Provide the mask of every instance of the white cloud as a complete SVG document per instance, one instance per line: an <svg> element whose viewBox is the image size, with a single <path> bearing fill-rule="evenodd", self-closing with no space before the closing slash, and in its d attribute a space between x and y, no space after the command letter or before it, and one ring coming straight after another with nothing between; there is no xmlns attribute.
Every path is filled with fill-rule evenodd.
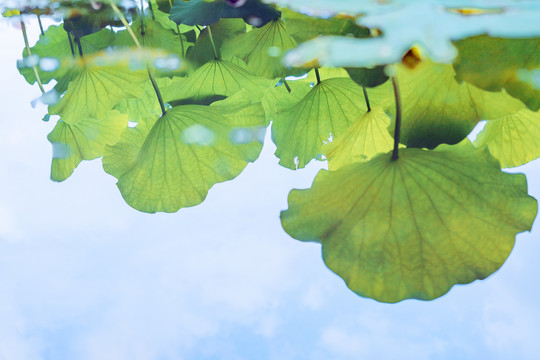
<svg viewBox="0 0 540 360"><path fill-rule="evenodd" d="M115 186L115 179L103 173L99 161L82 164L68 181L58 184L48 181L51 151L46 135L55 124L40 122L44 108L31 109L29 102L40 92L18 76L14 64L22 49L22 37L18 32L1 24L0 46L4 51L0 64L4 86L0 87L0 127L0 320L0 359L32 360L157 359L244 359L315 360L373 358L477 358L493 349L527 355L537 353L538 311L539 292L529 283L512 289L512 297L498 296L493 279L454 289L448 295L432 303L412 301L393 305L384 305L357 297L322 263L320 245L303 243L289 238L280 227L279 210L286 208L288 189L309 187L320 163L296 173L279 167L272 154L275 148L268 143L261 158L234 181L216 185L203 205L168 215L144 215L126 206ZM514 255L523 261L517 269L506 263L504 271L532 280L537 272L537 245L521 242L522 253ZM496 276L503 284L515 283L515 278Z"/></svg>

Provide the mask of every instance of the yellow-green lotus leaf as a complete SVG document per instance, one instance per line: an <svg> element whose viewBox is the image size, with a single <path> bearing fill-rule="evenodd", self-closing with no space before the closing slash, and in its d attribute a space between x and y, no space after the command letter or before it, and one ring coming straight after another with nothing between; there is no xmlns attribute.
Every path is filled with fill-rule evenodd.
<svg viewBox="0 0 540 360"><path fill-rule="evenodd" d="M385 153L393 149L394 140L390 135L388 130L391 120L380 106L376 106L362 116L346 130L342 136L322 148L328 161L329 170L335 170L352 162L365 161L380 153Z"/></svg>
<svg viewBox="0 0 540 360"><path fill-rule="evenodd" d="M341 135L367 110L362 89L349 78L332 78L315 85L299 102L292 106L274 108L278 112L273 116L272 133L272 138L277 147L275 154L280 158L280 164L290 169L301 168L305 167L309 162L320 154L322 146ZM284 93L284 89L279 90Z"/></svg>
<svg viewBox="0 0 540 360"><path fill-rule="evenodd" d="M455 44L459 53L454 65L459 78L467 81L483 89L491 91L498 91L504 88L511 95L521 100L531 109L535 111L540 109L540 89L520 78L520 72L540 68L540 38L510 39L494 38L484 35L459 40Z"/></svg>
<svg viewBox="0 0 540 360"><path fill-rule="evenodd" d="M82 72L70 83L66 92L59 103L49 107L49 114L59 114L65 123L74 124L88 117L99 119L107 114L117 103L126 98L138 98L143 94L146 81L148 80L148 75L146 71L142 70L134 71L127 66L122 64L111 66L105 66L89 65L85 66Z"/></svg>
<svg viewBox="0 0 540 360"><path fill-rule="evenodd" d="M281 10L282 14L282 18L287 27L288 31L297 42L300 43L324 35L347 35L357 37L367 37L371 34L368 28L358 26L353 16L337 16L329 18L323 18L306 15L284 8Z"/></svg>
<svg viewBox="0 0 540 360"><path fill-rule="evenodd" d="M230 60L230 57L222 57L221 48L224 43L237 36L246 32L246 23L241 19L236 19L222 19L208 27L202 29L193 47L190 48L188 53L187 58L191 66L195 69L216 58L214 51L214 47L218 58L222 59ZM209 34L209 27L212 34L213 46Z"/></svg>
<svg viewBox="0 0 540 360"><path fill-rule="evenodd" d="M123 130L126 126L128 121L127 115L119 113L118 111L112 110L105 116L101 118L92 118L88 117L81 120L74 124L69 124L61 120L58 121L55 127L48 136L48 140L52 143L53 149L53 157L51 169L51 179L55 181L64 181L70 176L82 160L91 160L102 156L106 145L111 145L117 142Z"/></svg>
<svg viewBox="0 0 540 360"><path fill-rule="evenodd" d="M240 66L224 60L212 60L201 67L188 77L186 81L178 84L177 90L173 89L168 91L174 91L175 99L182 99L189 98L200 99L214 95L223 95L230 96L244 89L248 91L248 95L255 101L261 101L266 90L275 84L275 81L264 78L254 76Z"/></svg>
<svg viewBox="0 0 540 360"><path fill-rule="evenodd" d="M197 205L205 199L208 191L214 184L232 179L241 173L248 163L256 160L262 148L262 137L264 133L264 114L261 104L252 104L244 91L232 97L209 106L193 105L181 105L168 110L166 114L159 118L144 118L133 128L126 128L117 144L107 149L103 159L104 170L118 179L118 187L127 203L138 210L146 212L175 212L181 208ZM258 136L249 137L250 133Z"/></svg>
<svg viewBox="0 0 540 360"><path fill-rule="evenodd" d="M516 233L530 230L537 211L537 201L527 194L527 183L524 175L501 172L498 161L484 148L475 148L467 139L456 145L442 145L434 150L410 148L401 150L398 161L391 161L391 153L379 155L367 162L350 164L335 171L320 170L311 189L292 191L289 196L289 209L281 213L282 226L290 235L299 240L321 242L324 261L329 268L343 278L349 287L359 295L390 303L412 298L428 300L443 296L454 284L464 284L487 277L502 265L512 250Z"/></svg>
<svg viewBox="0 0 540 360"><path fill-rule="evenodd" d="M536 159L540 156L540 114L525 108L515 113L496 120L488 121L483 130L478 135L474 143L478 147L486 145L493 156L499 160L503 168L507 168L519 166Z"/></svg>
<svg viewBox="0 0 540 360"><path fill-rule="evenodd" d="M38 73L43 84L48 83L53 79L57 81L55 88L59 93L63 93L67 88L70 81L79 73L66 63L66 60L73 59L68 34L62 26L50 25L31 50L32 55L51 60L52 57L58 61L58 67L52 71L46 71L38 66ZM108 47L114 39L114 32L107 29L102 29L98 32L81 37L80 41L85 57ZM23 67L18 70L30 84L33 84L36 80L32 67ZM75 48L74 52L78 55L77 45L72 38L72 43ZM23 52L23 59L28 56L26 49Z"/></svg>
<svg viewBox="0 0 540 360"><path fill-rule="evenodd" d="M442 143L454 144L463 140L480 120L497 119L508 114L513 113L524 107L523 103L504 92L491 92L482 90L465 82L458 83L455 78L455 73L451 65L434 63L423 59L413 70L401 64L397 68L397 75L402 101L402 112L403 116L401 142L410 147L421 147L433 148ZM386 110L393 113L395 108L391 84L388 82L383 85L373 89L377 92L379 88L386 89L385 100L377 103L384 105ZM375 100L381 95L370 93Z"/></svg>
<svg viewBox="0 0 540 360"><path fill-rule="evenodd" d="M270 22L260 28L256 28L244 34L242 34L224 43L221 49L222 57L226 59L230 57L235 56L245 61L249 72L255 75L269 78L284 77L286 73L281 60L286 51L296 47L296 41L289 35L283 22L279 19Z"/></svg>

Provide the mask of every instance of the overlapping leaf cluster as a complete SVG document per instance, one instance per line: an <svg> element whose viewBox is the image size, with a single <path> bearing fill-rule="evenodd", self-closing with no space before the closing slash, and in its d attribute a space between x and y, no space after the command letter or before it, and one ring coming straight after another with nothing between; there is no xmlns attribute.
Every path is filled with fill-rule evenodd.
<svg viewBox="0 0 540 360"><path fill-rule="evenodd" d="M379 1L259 0L148 0L139 8L119 2L78 1L19 9L26 14L62 13L63 24L49 27L34 46L25 48L19 70L29 83L38 82L43 89L42 101L49 105L47 117L60 117L48 138L53 145L52 180L65 181L81 161L102 157L104 170L118 179L118 187L128 205L145 212L171 212L203 202L211 186L237 177L260 153L268 125L281 166L299 170L315 159L328 161L328 169L320 171L311 189L291 191L288 209L280 214L284 229L297 240L321 242L325 263L358 294L391 303L409 298L433 299L446 293L452 286L487 277L501 266L512 249L516 233L531 229L537 210L537 201L528 195L524 176L502 172L500 167L515 167L540 157L540 83L540 22L527 20L540 13L535 3L507 0L490 1L402 0ZM480 120L489 120L473 145L465 138ZM8 15L20 16L11 9Z"/></svg>

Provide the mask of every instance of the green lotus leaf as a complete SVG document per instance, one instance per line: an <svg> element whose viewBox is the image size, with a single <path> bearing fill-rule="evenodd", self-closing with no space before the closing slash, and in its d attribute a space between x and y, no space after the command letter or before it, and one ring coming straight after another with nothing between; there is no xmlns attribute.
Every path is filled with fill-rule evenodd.
<svg viewBox="0 0 540 360"><path fill-rule="evenodd" d="M99 119L104 116L119 102L125 98L135 98L140 97L143 93L145 84L148 79L148 75L146 71L137 70L133 71L129 67L122 64L111 66L104 66L88 65L83 68L83 72L70 83L66 92L58 104L49 107L49 115L58 114L67 124L74 124L88 117Z"/></svg>
<svg viewBox="0 0 540 360"><path fill-rule="evenodd" d="M152 13L155 20L159 23L166 29L174 31L176 33L186 33L195 29L196 28L186 25L182 24L178 25L168 17L171 15L169 14L170 8L166 12L161 9L156 0L150 0L149 3L152 9ZM166 0L162 2L169 4L169 0ZM171 5L174 1L170 0Z"/></svg>
<svg viewBox="0 0 540 360"><path fill-rule="evenodd" d="M381 65L373 68L345 68L351 78L358 84L361 86L370 87L375 87L380 85L387 81L389 77L385 72L386 67Z"/></svg>
<svg viewBox="0 0 540 360"><path fill-rule="evenodd" d="M165 13L170 13L170 11L174 2L174 0L151 0L151 3L153 7L153 10L156 10L154 5L157 5L157 10L158 10Z"/></svg>
<svg viewBox="0 0 540 360"><path fill-rule="evenodd" d="M500 161L502 167L507 168L519 166L536 159L540 157L540 143L538 140L540 137L540 113L524 108L514 114L508 115L500 119L488 121L483 129L478 135L474 143L477 147L487 146L491 154Z"/></svg>
<svg viewBox="0 0 540 360"><path fill-rule="evenodd" d="M299 43L307 41L322 35L350 35L363 38L370 35L369 29L357 25L354 17L337 16L330 18L319 18L306 15L286 9L282 9L282 19L286 25L288 31L295 40Z"/></svg>
<svg viewBox="0 0 540 360"><path fill-rule="evenodd" d="M521 100L531 109L535 111L540 109L540 89L522 79L520 75L524 70L532 70L540 68L540 38L522 39L503 39L484 36L478 36L459 41L455 43L459 53L454 66L459 79L469 82L483 89L491 91L498 91L503 88L511 95Z"/></svg>
<svg viewBox="0 0 540 360"><path fill-rule="evenodd" d="M31 49L31 53L36 59L38 71L42 83L47 84L53 79L57 81L55 88L58 93L62 93L67 89L68 83L77 76L78 72L63 64L64 60L73 58L67 32L60 26L53 25L48 27L44 35L40 35L38 42ZM96 33L81 37L80 41L85 55L93 54L108 47L112 42L114 38L114 32L106 29L103 29ZM27 66L19 67L19 72L23 75L28 83L32 84L37 82L32 67ZM23 59L29 59L25 50L23 50ZM75 48L74 52L78 55L77 45L73 42ZM23 61L23 65L29 60Z"/></svg>
<svg viewBox="0 0 540 360"><path fill-rule="evenodd" d="M161 108L155 90L150 81L145 82L143 94L137 98L124 98L113 108L120 112L128 115L128 120L133 123L137 123L146 118L158 118L161 114ZM180 77L175 77L172 79L165 77L163 78L156 78L156 83L162 96L163 101L167 103L172 100L175 91L180 85L178 84L185 81L185 79Z"/></svg>
<svg viewBox="0 0 540 360"><path fill-rule="evenodd" d="M223 43L228 40L233 38L238 35L246 32L246 25L243 20L237 19L222 19L210 27L217 54L217 58L221 58L221 48ZM187 59L195 69L216 58L207 27L200 32L200 33L194 46L189 51Z"/></svg>
<svg viewBox="0 0 540 360"><path fill-rule="evenodd" d="M291 169L303 168L313 159L319 155L324 144L342 135L347 129L352 124L363 114L367 111L364 96L361 88L349 78L331 78L323 81L315 86L297 103L290 107L279 107L273 119L272 132L272 138L277 147L275 154L280 160L281 165Z"/></svg>
<svg viewBox="0 0 540 360"><path fill-rule="evenodd" d="M71 175L82 160L91 160L102 156L106 145L112 145L119 139L123 129L126 127L128 120L127 115L119 113L118 111L112 110L105 116L101 118L85 118L72 125L60 120L47 138L52 143L53 149L53 157L51 169L51 179L58 182L66 180Z"/></svg>
<svg viewBox="0 0 540 360"><path fill-rule="evenodd" d="M515 112L524 107L523 103L503 92L487 92L467 83L458 83L455 79L455 73L451 65L438 64L423 60L413 70L401 65L397 69L397 76L401 94L403 119L401 137L401 142L409 147L420 147L434 148L442 143L454 144L463 140L480 120L496 119ZM380 92L386 89L387 94L379 103L383 104L388 112L394 112L393 95L389 81L381 87L375 89L374 97L381 97Z"/></svg>
<svg viewBox="0 0 540 360"><path fill-rule="evenodd" d="M181 208L197 205L205 199L208 191L214 184L232 179L241 173L248 163L256 160L262 148L260 133L264 131L264 114L261 104L251 104L245 90L234 96L209 106L191 105L178 106L168 110L166 114L159 118L146 118L138 122L137 127L125 129L119 142L107 149L103 159L104 170L118 179L117 185L127 203L138 210L146 212L175 212ZM244 136L257 133L256 137Z"/></svg>
<svg viewBox="0 0 540 360"><path fill-rule="evenodd" d="M270 22L263 27L254 29L244 34L240 35L225 43L222 48L222 56L226 59L230 57L235 56L247 62L248 71L255 75L269 78L284 77L286 72L281 61L283 54L288 50L296 47L296 41L289 34L283 22L279 19Z"/></svg>
<svg viewBox="0 0 540 360"><path fill-rule="evenodd" d="M465 284L489 276L502 265L512 250L516 233L530 230L537 211L537 201L528 195L525 175L501 172L498 161L485 149L475 149L467 139L457 145L442 145L435 150L402 149L397 161L391 161L391 154L381 154L368 162L351 164L334 171L321 170L315 179L311 189L292 191L289 196L289 209L281 213L282 226L290 235L299 240L321 242L324 261L329 268L343 278L349 287L357 294L383 302L392 303L411 298L430 300L443 295L455 284Z"/></svg>
<svg viewBox="0 0 540 360"><path fill-rule="evenodd" d="M240 66L234 64L223 60L214 60L205 64L187 78L185 82L179 83L178 90L174 91L175 97L177 99L193 98L198 100L215 95L221 95L230 96L244 89L248 91L248 95L254 102L260 102L263 97L266 90L276 84L275 81L264 78L256 77Z"/></svg>
<svg viewBox="0 0 540 360"><path fill-rule="evenodd" d="M264 107L268 124L275 119L276 115L280 113L285 109L289 109L301 101L311 89L310 82L302 81L303 80L287 82L287 85L280 83L280 85L266 90L262 103ZM290 91L286 88L289 87Z"/></svg>
<svg viewBox="0 0 540 360"><path fill-rule="evenodd" d="M353 162L366 161L380 153L385 153L393 149L394 140L390 135L388 131L391 120L379 105L373 108L362 116L345 131L343 135L322 148L328 161L329 170L334 170Z"/></svg>
<svg viewBox="0 0 540 360"><path fill-rule="evenodd" d="M178 34L174 33L172 30L164 28L161 24L156 21L153 21L151 17L144 17L144 25L141 23L140 18L135 18L131 27L131 28L141 45L145 47L155 48L164 50L169 53L183 57L181 42ZM123 30L118 32L113 45L133 47L135 45L132 38L127 30ZM184 49L187 49L188 45L187 39L181 34L184 45Z"/></svg>
<svg viewBox="0 0 540 360"><path fill-rule="evenodd" d="M233 7L227 4L222 0L205 1L203 0L191 0L186 2L181 0L177 0L171 9L169 18L178 24L184 24L193 26L198 25L211 25L223 18L242 18L247 22L253 25L261 26L280 17L280 12L270 5L264 4L258 0L247 0L246 3L238 7Z"/></svg>

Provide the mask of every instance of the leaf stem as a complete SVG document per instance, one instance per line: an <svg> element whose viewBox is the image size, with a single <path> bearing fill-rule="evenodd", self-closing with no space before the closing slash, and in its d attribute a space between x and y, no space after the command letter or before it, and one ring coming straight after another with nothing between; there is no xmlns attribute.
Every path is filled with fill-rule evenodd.
<svg viewBox="0 0 540 360"><path fill-rule="evenodd" d="M162 116L164 116L166 114L166 110L164 104L161 93L155 79L153 75L151 75L151 70L149 66L147 68L150 79L151 82L156 94L162 112Z"/></svg>
<svg viewBox="0 0 540 360"><path fill-rule="evenodd" d="M176 25L177 29L178 35L180 41L182 56L183 59L185 55L185 49L184 42L182 36L180 32L180 28L178 24Z"/></svg>
<svg viewBox="0 0 540 360"><path fill-rule="evenodd" d="M282 77L283 83L289 93L291 93L291 90L290 86L285 78L283 78Z"/></svg>
<svg viewBox="0 0 540 360"><path fill-rule="evenodd" d="M66 32L68 37L71 53L73 58L75 58L75 54L73 42L71 36L69 32Z"/></svg>
<svg viewBox="0 0 540 360"><path fill-rule="evenodd" d="M140 0L140 4L141 6L140 10L141 24L141 37L144 37L145 33L144 20L144 5L143 1L145 0Z"/></svg>
<svg viewBox="0 0 540 360"><path fill-rule="evenodd" d="M80 38L75 32L75 41L77 45L79 51L79 55L82 59L84 56L82 46L80 39Z"/></svg>
<svg viewBox="0 0 540 360"><path fill-rule="evenodd" d="M151 1L148 1L148 7L150 11L152 19L153 20L155 21L155 16L152 4L151 5Z"/></svg>
<svg viewBox="0 0 540 360"><path fill-rule="evenodd" d="M176 25L177 31L180 42L182 54L182 58L184 58L185 52L184 42L181 34L179 25L177 23ZM171 8L173 7L172 0L169 0L169 4ZM150 6L151 6L150 2L149 5Z"/></svg>
<svg viewBox="0 0 540 360"><path fill-rule="evenodd" d="M395 128L394 133L394 146L392 156L392 160L398 160L400 134L401 126L402 115L401 110L401 101L398 83L397 78L393 75L392 82L394 91L396 108Z"/></svg>
<svg viewBox="0 0 540 360"><path fill-rule="evenodd" d="M46 35L44 33L44 29L42 23L40 14L37 14L37 17L40 30L42 36Z"/></svg>
<svg viewBox="0 0 540 360"><path fill-rule="evenodd" d="M209 36L212 46L214 53L215 59L218 60L219 60L218 54L217 51L212 34L210 25L207 26Z"/></svg>
<svg viewBox="0 0 540 360"><path fill-rule="evenodd" d="M130 26L122 12L118 8L115 4L113 0L108 0L113 10L127 30L135 44L136 44L137 48L142 49L142 47L136 36ZM162 113L162 116L166 115L166 112L164 104L159 88L153 75L151 69L149 65L147 65L147 72L159 102Z"/></svg>
<svg viewBox="0 0 540 360"><path fill-rule="evenodd" d="M319 72L318 68L314 68L316 76L317 81L317 85L321 83L320 75Z"/></svg>
<svg viewBox="0 0 540 360"><path fill-rule="evenodd" d="M126 28L126 29L130 35L135 44L136 44L137 48L142 49L142 47L137 38L126 19L122 12L120 11L113 1L114 0L109 0L111 6L116 15L117 15L122 23Z"/></svg>
<svg viewBox="0 0 540 360"><path fill-rule="evenodd" d="M364 85L362 88L363 89L363 93L364 95L367 108L367 112L370 112L371 110L370 102L369 99L366 88Z"/></svg>
<svg viewBox="0 0 540 360"><path fill-rule="evenodd" d="M25 24L21 16L20 22L24 40L26 52L28 57L32 56L31 50L29 44L26 28ZM42 93L45 93L45 91L42 83L36 66L32 66L35 78Z"/></svg>

